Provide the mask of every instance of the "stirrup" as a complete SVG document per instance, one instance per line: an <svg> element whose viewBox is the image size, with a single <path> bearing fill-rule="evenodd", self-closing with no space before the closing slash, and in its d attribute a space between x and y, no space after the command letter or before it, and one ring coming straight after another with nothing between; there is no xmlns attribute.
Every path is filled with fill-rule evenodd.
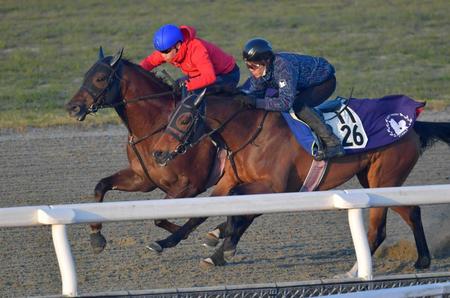
<svg viewBox="0 0 450 298"><path fill-rule="evenodd" d="M318 150L314 153L313 158L318 161L327 160L336 157L340 157L345 155L345 152L342 146L342 145L332 147L328 148L323 148Z"/></svg>

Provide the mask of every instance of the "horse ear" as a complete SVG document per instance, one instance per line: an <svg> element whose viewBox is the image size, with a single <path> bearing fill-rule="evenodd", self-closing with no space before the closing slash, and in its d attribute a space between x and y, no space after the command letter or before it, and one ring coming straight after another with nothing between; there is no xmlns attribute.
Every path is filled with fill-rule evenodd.
<svg viewBox="0 0 450 298"><path fill-rule="evenodd" d="M123 52L124 48L121 48L116 54L113 58L110 64L111 68L112 67L121 59Z"/></svg>
<svg viewBox="0 0 450 298"><path fill-rule="evenodd" d="M100 46L98 56L100 61L101 60L104 58L104 53L102 47L103 46Z"/></svg>

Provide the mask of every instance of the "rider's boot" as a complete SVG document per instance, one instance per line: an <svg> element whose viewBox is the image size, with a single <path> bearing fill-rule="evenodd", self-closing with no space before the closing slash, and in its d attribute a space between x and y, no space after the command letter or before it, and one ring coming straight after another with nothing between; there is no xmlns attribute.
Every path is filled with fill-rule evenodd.
<svg viewBox="0 0 450 298"><path fill-rule="evenodd" d="M335 157L343 156L345 152L342 145L340 140L334 135L330 126L326 124L320 116L311 108L305 105L303 105L300 110L295 112L298 118L306 123L318 136L321 139L325 146L318 146L323 148L318 149L314 155L314 158L319 161L329 159Z"/></svg>

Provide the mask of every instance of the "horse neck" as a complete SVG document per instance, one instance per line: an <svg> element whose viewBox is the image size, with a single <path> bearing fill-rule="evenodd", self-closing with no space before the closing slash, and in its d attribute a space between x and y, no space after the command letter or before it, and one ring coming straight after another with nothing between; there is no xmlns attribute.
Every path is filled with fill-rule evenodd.
<svg viewBox="0 0 450 298"><path fill-rule="evenodd" d="M145 96L149 96L170 91L170 87L166 86L151 74L145 74L137 69L138 66L124 65L123 73L122 89L124 100L130 103L125 105L124 111L129 131L136 136L146 135L167 124L168 118L175 104L173 97L169 94L158 97L154 97L133 102L134 99L140 98Z"/></svg>
<svg viewBox="0 0 450 298"><path fill-rule="evenodd" d="M234 149L243 145L256 133L258 125L260 125L264 117L265 111L253 109L249 110L244 110L239 106L241 105L230 98L215 97L208 99L206 117L207 115L207 123L214 129L223 126L223 127L220 131L221 136L230 147ZM230 121L229 119L233 117Z"/></svg>

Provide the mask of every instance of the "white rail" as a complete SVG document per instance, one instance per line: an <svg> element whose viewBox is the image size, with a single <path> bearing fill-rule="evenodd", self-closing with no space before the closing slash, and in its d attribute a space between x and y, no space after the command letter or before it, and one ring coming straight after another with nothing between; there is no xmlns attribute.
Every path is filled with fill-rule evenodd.
<svg viewBox="0 0 450 298"><path fill-rule="evenodd" d="M77 296L77 282L75 265L68 241L65 225L72 224L135 220L182 218L230 215L258 214L321 210L348 209L349 223L355 247L358 265L354 267L353 272L360 278L368 280L372 279L372 262L361 209L370 207L424 205L450 203L450 184L444 185L417 186L388 188L311 192L313 193L288 193L224 197L194 198L175 200L155 200L99 203L60 205L49 205L5 208L0 208L0 227L9 227L47 225L52 225L52 233L54 245L59 264L62 281L62 294L68 296Z"/></svg>

